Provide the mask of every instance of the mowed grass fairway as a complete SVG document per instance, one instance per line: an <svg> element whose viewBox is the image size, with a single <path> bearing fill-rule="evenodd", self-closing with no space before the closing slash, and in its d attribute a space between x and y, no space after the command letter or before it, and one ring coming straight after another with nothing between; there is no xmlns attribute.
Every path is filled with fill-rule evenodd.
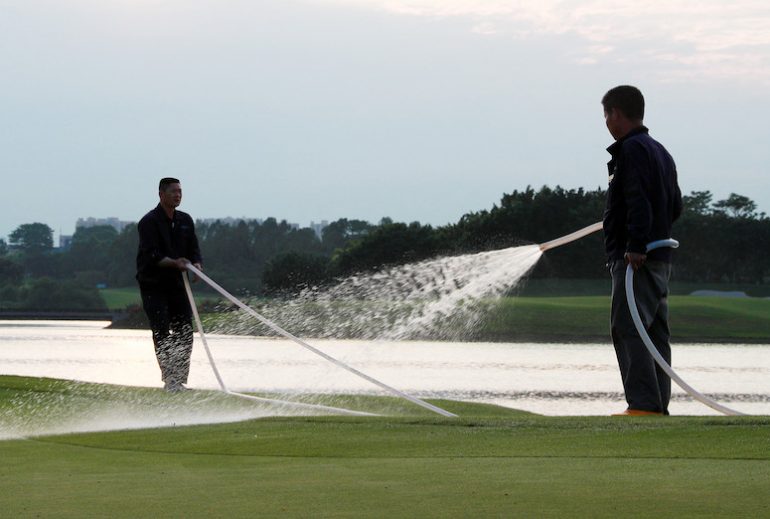
<svg viewBox="0 0 770 519"><path fill-rule="evenodd" d="M492 406L433 401L462 417L448 420L415 411L415 416L359 418L343 417L272 418L226 424L66 435L0 442L0 509L5 517L603 517L767 517L770 513L770 417L673 417L667 418L543 417ZM56 391L63 386L44 380L0 376L0 402L5 408L37 398L27 393ZM67 406L74 392L63 390L55 396L59 405ZM128 395L139 389L121 388ZM162 394L158 398L179 398Z"/></svg>

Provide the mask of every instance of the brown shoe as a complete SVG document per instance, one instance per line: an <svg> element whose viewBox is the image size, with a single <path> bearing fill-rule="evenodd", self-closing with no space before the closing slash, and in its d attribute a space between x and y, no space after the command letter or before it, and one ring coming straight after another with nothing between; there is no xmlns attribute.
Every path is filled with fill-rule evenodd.
<svg viewBox="0 0 770 519"><path fill-rule="evenodd" d="M610 416L663 416L663 413L650 411L640 410L628 408L624 411L620 413L613 414Z"/></svg>

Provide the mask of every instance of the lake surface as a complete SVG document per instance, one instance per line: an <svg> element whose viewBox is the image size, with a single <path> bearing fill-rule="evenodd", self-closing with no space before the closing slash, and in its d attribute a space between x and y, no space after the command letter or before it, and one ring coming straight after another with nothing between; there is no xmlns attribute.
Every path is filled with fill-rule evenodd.
<svg viewBox="0 0 770 519"><path fill-rule="evenodd" d="M547 415L607 415L626 408L612 344L455 343L419 341L379 342L369 341L307 339L309 343L345 363L393 387L421 398L445 398L496 404ZM152 387L161 387L149 331L106 329L104 322L0 321L0 374L59 378L81 381ZM225 383L232 390L279 393L384 393L372 384L354 376L292 342L283 339L213 335L207 338ZM759 345L718 345L674 344L674 368L691 386L746 414L770 414L770 347ZM189 384L191 388L214 389L218 386L197 334ZM676 386L670 409L672 415L716 415L715 411L693 401Z"/></svg>

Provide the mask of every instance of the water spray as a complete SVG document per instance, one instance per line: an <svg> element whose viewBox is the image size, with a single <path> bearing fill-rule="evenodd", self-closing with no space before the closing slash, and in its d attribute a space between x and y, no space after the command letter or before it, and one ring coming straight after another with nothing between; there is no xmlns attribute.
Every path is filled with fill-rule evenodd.
<svg viewBox="0 0 770 519"><path fill-rule="evenodd" d="M456 417L458 416L441 408L398 390L344 363L316 348L285 330L233 296L192 264L188 262L187 269L214 289L231 302L282 336L288 339L337 366L397 396L445 417ZM228 393L261 401L270 400L232 392L227 389L217 371L214 362L204 338L203 330L187 279L183 275L190 303L210 362L222 390ZM368 413L364 413L308 404L301 404L291 403L296 405L305 407L322 408L328 411L343 412L347 414L372 415ZM288 402L278 401L283 404Z"/></svg>
<svg viewBox="0 0 770 519"><path fill-rule="evenodd" d="M265 398L233 391L226 386L217 367L210 349L208 345L199 314L191 290L187 275L183 275L185 288L204 349L213 372L222 392L241 398L264 403L275 404L303 409L330 412L338 414L361 416L377 416L376 414L329 406L288 401L284 400Z"/></svg>
<svg viewBox="0 0 770 519"><path fill-rule="evenodd" d="M627 303L636 329L646 348L655 361L668 376L673 380L688 394L696 400L713 409L726 415L735 416L745 414L722 405L699 392L683 380L671 367L660 354L647 333L637 307L633 287L634 270L630 264L626 268L625 282ZM545 251L574 241L602 229L602 222L598 222L560 238L539 245L540 250ZM647 246L646 251L649 252L655 249L665 247L678 248L679 242L673 239L665 239L651 242Z"/></svg>

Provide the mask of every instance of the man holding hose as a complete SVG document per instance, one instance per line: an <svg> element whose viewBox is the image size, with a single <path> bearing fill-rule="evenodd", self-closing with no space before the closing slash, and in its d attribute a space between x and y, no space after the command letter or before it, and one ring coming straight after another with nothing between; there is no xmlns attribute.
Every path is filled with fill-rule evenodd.
<svg viewBox="0 0 770 519"><path fill-rule="evenodd" d="M180 181L174 178L162 178L159 184L159 204L138 222L139 244L137 259L137 278L140 288L143 306L150 323L155 351L165 389L172 392L183 391L188 378L193 339L192 314L183 281L188 262L201 269L201 255L193 221L190 215L176 209L181 204L182 192Z"/></svg>
<svg viewBox="0 0 770 519"><path fill-rule="evenodd" d="M612 158L608 164L609 184L603 222L606 250L612 282L611 333L621 373L628 408L621 415L667 415L671 391L671 380L657 365L645 347L633 323L626 300L624 276L627 263L635 270L634 289L640 314L650 337L663 358L670 364L671 356L667 301L672 252L671 248L658 248L646 254L646 245L653 241L670 238L672 225L682 212L682 201L675 164L671 156L661 144L649 136L648 129L643 125L644 99L641 92L633 86L618 86L608 91L602 100L606 125L615 142L607 149Z"/></svg>

